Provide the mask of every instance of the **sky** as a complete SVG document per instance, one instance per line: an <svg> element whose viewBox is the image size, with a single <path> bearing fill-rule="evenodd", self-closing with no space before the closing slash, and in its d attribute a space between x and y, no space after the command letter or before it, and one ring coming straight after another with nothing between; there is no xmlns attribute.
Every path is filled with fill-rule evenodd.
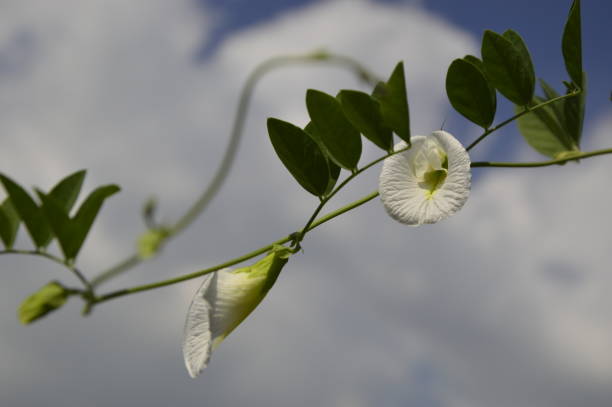
<svg viewBox="0 0 612 407"><path fill-rule="evenodd" d="M15 315L20 300L53 278L72 286L78 283L66 270L37 258L0 256L0 405L5 406L203 406L313 406L523 407L609 406L612 401L612 307L609 239L612 159L601 157L559 167L521 170L475 169L471 197L460 212L439 224L412 228L393 222L377 199L313 231L303 243L304 252L292 257L262 305L213 353L209 368L193 381L183 366L180 344L186 311L199 280L108 302L83 319L78 299L32 326L20 326ZM477 53L482 30L516 28L526 39L539 74L558 84L564 77L558 43L569 1L511 2L425 0L416 2L350 0L310 1L238 1L144 0L0 1L0 130L4 147L0 151L0 170L25 185L48 188L68 173L87 167L86 192L105 182L121 184L122 192L108 200L83 248L79 265L90 277L133 251L135 239L144 229L139 210L149 196L158 196L161 219L175 220L211 179L223 151L242 84L256 64L271 56L325 48L357 59L384 77L399 60L405 60L413 134L426 134L446 120L445 129L467 145L479 131L451 111L444 93L444 75L452 59ZM225 186L198 221L166 247L162 255L101 287L102 292L168 278L208 267L276 240L301 226L318 203L296 184L273 153L264 124L270 116L305 125L304 90L369 89L350 74L336 67L303 66L273 72L258 84L237 161ZM584 2L585 64L591 83L583 144L585 150L611 147L612 127L608 47L610 6L604 1ZM512 126L473 150L472 160L539 160ZM376 189L378 172L373 168L330 203L330 211ZM361 163L380 154L369 145ZM21 231L17 247L30 248L27 236ZM504 118L509 106L502 106L497 122Z"/></svg>

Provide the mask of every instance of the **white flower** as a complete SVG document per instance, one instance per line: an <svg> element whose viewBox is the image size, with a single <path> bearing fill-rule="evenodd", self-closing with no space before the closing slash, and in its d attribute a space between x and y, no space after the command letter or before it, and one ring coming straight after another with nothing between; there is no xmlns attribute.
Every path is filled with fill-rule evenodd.
<svg viewBox="0 0 612 407"><path fill-rule="evenodd" d="M208 364L211 352L250 314L263 299L276 280L282 268L291 254L290 249L282 246L275 246L271 252L264 258L251 266L237 269L226 268L206 275L189 308L185 325L183 345L183 353L186 366L191 377L196 377Z"/></svg>
<svg viewBox="0 0 612 407"><path fill-rule="evenodd" d="M446 131L436 131L427 136L415 136L411 138L411 148L385 159L379 181L379 192L385 208L391 217L402 223L416 225L435 223L455 213L463 206L469 195L471 182L470 159L468 153L458 140ZM395 146L396 151L406 147L406 143L402 141Z"/></svg>

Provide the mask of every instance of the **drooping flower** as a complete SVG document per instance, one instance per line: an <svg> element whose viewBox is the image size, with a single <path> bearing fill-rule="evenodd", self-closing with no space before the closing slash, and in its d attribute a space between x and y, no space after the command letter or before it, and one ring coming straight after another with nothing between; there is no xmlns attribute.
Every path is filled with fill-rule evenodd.
<svg viewBox="0 0 612 407"><path fill-rule="evenodd" d="M271 252L261 260L250 266L237 269L226 268L206 275L202 284L197 291L188 311L185 327L183 345L183 353L186 366L191 377L196 377L208 364L211 353L256 307L263 299L276 280L282 268L287 261L291 254L290 249L282 246L274 246Z"/></svg>
<svg viewBox="0 0 612 407"><path fill-rule="evenodd" d="M468 153L458 140L446 131L435 131L427 136L415 136L411 138L412 148L387 158L384 162L379 180L379 191L381 199L388 214L399 222L410 225L417 225L435 223L457 212L465 203L469 195L471 182L470 159ZM395 151L407 147L403 140L395 146Z"/></svg>

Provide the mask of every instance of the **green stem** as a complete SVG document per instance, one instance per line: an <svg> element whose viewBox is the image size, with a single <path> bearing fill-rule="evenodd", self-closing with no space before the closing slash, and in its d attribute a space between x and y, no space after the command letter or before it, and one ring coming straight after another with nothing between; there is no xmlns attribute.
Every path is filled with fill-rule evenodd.
<svg viewBox="0 0 612 407"><path fill-rule="evenodd" d="M487 137L487 136L503 127L522 116L528 113L538 109L542 108L547 105L564 99L578 95L582 90L577 90L572 92L546 101L531 107L525 106L525 109L517 114L495 126L495 127L488 129L465 149L469 151Z"/></svg>
<svg viewBox="0 0 612 407"><path fill-rule="evenodd" d="M115 291L101 296L95 299L94 303L99 303L107 301L111 299L171 285L199 277L226 267L229 267L265 253L272 249L272 245L284 244L293 240L293 236L297 234L302 234L303 230L300 230L274 242L251 252L213 267L179 277L158 282ZM351 210L368 202L378 196L378 192L375 191L357 200L322 217L311 223L307 231L312 230L321 225Z"/></svg>
<svg viewBox="0 0 612 407"><path fill-rule="evenodd" d="M345 213L370 201L379 195L378 190L371 193L316 220L312 220L320 210L322 206L321 203L313 216L302 230L293 233L268 245L262 247L249 253L213 267L189 274L155 283L133 287L112 292L99 297L94 300L94 303L99 303L107 301L111 299L171 285L205 275L223 268L232 266L262 254L270 250L273 245L286 243L295 240L294 236L298 235L303 237L306 233L327 222ZM470 166L474 168L483 167L541 167L562 164L567 162L607 154L612 154L612 149L604 149L590 152L572 154L572 156L541 162L513 163L507 162L473 162ZM328 198L340 190L349 180L350 176L332 192ZM357 172L362 172L386 157L382 158L372 162ZM404 150L400 150L395 153L397 153Z"/></svg>
<svg viewBox="0 0 612 407"><path fill-rule="evenodd" d="M330 54L323 51L302 55L273 57L265 61L255 68L247 79L241 93L232 128L229 141L220 165L208 186L196 201L178 221L167 229L168 233L164 241L166 242L190 225L206 208L226 180L234 161L243 131L248 109L255 86L264 75L275 69L294 64L302 64L312 62L322 62L344 67L355 72L359 78L373 85L380 80L354 59L345 56ZM139 264L142 260L137 254L133 254L109 269L101 273L92 279L92 284L96 286L122 273Z"/></svg>
<svg viewBox="0 0 612 407"><path fill-rule="evenodd" d="M475 162L471 163L471 167L475 168L482 167L491 167L514 168L528 168L541 167L564 164L570 161L575 161L586 158L608 154L612 154L612 149L603 149L590 152L580 153L572 153L569 156L551 160L539 162Z"/></svg>
<svg viewBox="0 0 612 407"><path fill-rule="evenodd" d="M95 287L112 278L136 266L141 262L141 258L136 254L132 254L131 256L127 257L123 260L111 268L101 273L96 276L91 280L91 284Z"/></svg>
<svg viewBox="0 0 612 407"><path fill-rule="evenodd" d="M328 195L323 198L306 224L302 229L297 240L297 244L302 241L306 233L310 230L310 226L315 220L319 213L328 201L332 199L339 191L353 179L363 172L382 161L391 156L407 150L411 147L408 146L399 150L391 152L371 162L360 169L351 173L345 180Z"/></svg>
<svg viewBox="0 0 612 407"><path fill-rule="evenodd" d="M93 288L92 284L88 281L80 270L72 264L58 257L47 252L34 250L23 250L8 249L0 251L0 255L7 254L12 254L29 255L41 257L48 259L66 268L74 274L84 286L86 291L93 294Z"/></svg>
<svg viewBox="0 0 612 407"><path fill-rule="evenodd" d="M269 251L275 245L284 244L288 242L296 240L298 244L302 241L307 232L328 221L348 211L369 201L378 196L378 192L376 191L337 210L330 213L315 221L316 217L326 203L354 178L378 163L391 156L407 150L410 146L402 149L389 153L369 163L360 169L352 173L327 196L323 198L306 224L302 229L263 247L241 256L217 265L210 268L171 279L135 287L119 290L99 297L94 300L95 303L103 302L118 297L158 288L174 284L195 278L245 261ZM293 236L299 236L297 240Z"/></svg>

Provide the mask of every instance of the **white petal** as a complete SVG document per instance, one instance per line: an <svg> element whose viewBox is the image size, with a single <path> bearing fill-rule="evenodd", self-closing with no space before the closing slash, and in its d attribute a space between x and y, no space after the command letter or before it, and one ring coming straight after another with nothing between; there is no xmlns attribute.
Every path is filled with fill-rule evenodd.
<svg viewBox="0 0 612 407"><path fill-rule="evenodd" d="M205 298L205 293L216 278L217 273L213 273L205 276L202 284L196 293L190 305L188 312L184 330L183 349L183 354L186 367L191 377L194 378L205 368L209 361L212 348L212 339L210 327L211 313L211 305Z"/></svg>
<svg viewBox="0 0 612 407"><path fill-rule="evenodd" d="M437 131L428 136L415 136L411 138L412 146L409 150L395 155L385 160L379 180L379 190L382 201L389 215L400 222L410 225L417 225L436 222L450 216L462 207L469 195L471 181L470 162L469 156L461 143L448 133L443 131ZM414 162L422 158L422 148L431 146L428 142L433 140L437 142L448 157L448 171L447 176L443 183L432 193L421 185L422 174L415 174ZM406 143L402 141L395 146L396 150L406 147ZM425 151L427 157L429 152Z"/></svg>
<svg viewBox="0 0 612 407"><path fill-rule="evenodd" d="M236 272L229 269L219 270L216 283L211 285L207 291L205 297L209 303L214 304L212 308L210 329L212 336L212 349L214 350L224 338L228 335L253 311L263 298L262 289L266 275L264 274L254 276L253 273Z"/></svg>
<svg viewBox="0 0 612 407"><path fill-rule="evenodd" d="M262 288L266 278L266 274L260 274L237 272L229 267L207 275L196 293L188 311L184 332L183 353L186 366L191 377L196 377L208 364L212 350L248 316L263 299Z"/></svg>

